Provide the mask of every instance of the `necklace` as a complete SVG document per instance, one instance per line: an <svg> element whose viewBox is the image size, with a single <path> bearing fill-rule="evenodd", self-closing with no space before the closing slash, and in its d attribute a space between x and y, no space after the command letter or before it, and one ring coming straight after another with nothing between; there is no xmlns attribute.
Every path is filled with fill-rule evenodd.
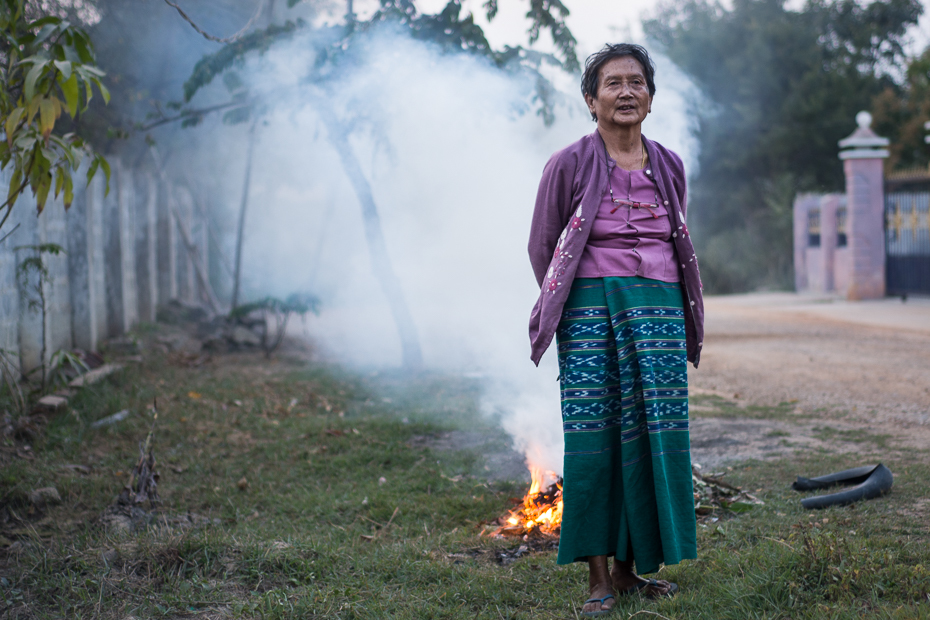
<svg viewBox="0 0 930 620"><path fill-rule="evenodd" d="M658 208L658 197L656 194L656 203L646 203L629 200L616 199L612 190L612 184L609 165L607 166L608 174L608 187L611 201L615 206L610 213L615 213L620 206L625 205L631 208L644 208L648 210L654 219L658 219L658 216L654 210ZM642 167L645 168L646 156L646 151L643 145L643 156ZM609 159L609 153L605 144L605 157Z"/></svg>

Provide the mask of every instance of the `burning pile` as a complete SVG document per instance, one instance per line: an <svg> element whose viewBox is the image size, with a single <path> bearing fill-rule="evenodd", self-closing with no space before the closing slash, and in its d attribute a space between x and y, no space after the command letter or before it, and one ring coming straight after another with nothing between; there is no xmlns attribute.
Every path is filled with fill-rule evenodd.
<svg viewBox="0 0 930 620"><path fill-rule="evenodd" d="M501 537L535 537L557 539L560 533L563 507L562 496L562 479L554 473L531 467L532 485L523 499L513 498L514 508L506 515L496 518L485 531L486 535ZM699 465L695 465L692 471L693 475L695 510L699 523L719 521L713 514L722 511L736 513L747 511L764 502L747 492L720 479L723 474L700 474Z"/></svg>
<svg viewBox="0 0 930 620"><path fill-rule="evenodd" d="M559 537L562 515L562 479L552 472L544 472L540 469L531 467L532 484L528 492L522 499L514 498L515 507L507 515L497 518L494 523L497 527L488 533L492 536L504 536L519 537L532 536ZM543 485L551 480L547 486Z"/></svg>

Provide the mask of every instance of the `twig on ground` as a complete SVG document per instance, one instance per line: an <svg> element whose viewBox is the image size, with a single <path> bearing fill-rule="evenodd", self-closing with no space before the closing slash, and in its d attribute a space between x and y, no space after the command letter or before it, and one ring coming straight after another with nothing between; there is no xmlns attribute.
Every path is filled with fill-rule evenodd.
<svg viewBox="0 0 930 620"><path fill-rule="evenodd" d="M385 525L362 515L360 515L362 519L366 520L382 529L386 526Z"/></svg>
<svg viewBox="0 0 930 620"><path fill-rule="evenodd" d="M395 509L392 514L388 522L384 527L384 529L386 529L391 526L394 519L397 515L399 512L399 507L395 507Z"/></svg>
<svg viewBox="0 0 930 620"><path fill-rule="evenodd" d="M159 499L157 489L159 475L155 469L156 463L153 452L153 439L155 427L158 418L157 402L152 406L153 413L152 424L145 440L140 446L140 458L130 473L129 482L120 494L119 503L125 505L136 504L148 499L152 508Z"/></svg>
<svg viewBox="0 0 930 620"><path fill-rule="evenodd" d="M775 539L770 537L764 536L761 537L761 538L775 542L781 544L791 550L795 552L797 552L797 550L783 541Z"/></svg>
<svg viewBox="0 0 930 620"><path fill-rule="evenodd" d="M392 523L395 518L399 512L399 507L396 507L392 515L387 523L383 524L362 515L360 515L363 519L377 526L382 529L387 529ZM344 527L340 529L345 529Z"/></svg>
<svg viewBox="0 0 930 620"><path fill-rule="evenodd" d="M661 614L654 612L646 610L642 610L632 614L628 616L628 620L637 616L641 614L646 614L667 620L671 620L671 619Z"/></svg>

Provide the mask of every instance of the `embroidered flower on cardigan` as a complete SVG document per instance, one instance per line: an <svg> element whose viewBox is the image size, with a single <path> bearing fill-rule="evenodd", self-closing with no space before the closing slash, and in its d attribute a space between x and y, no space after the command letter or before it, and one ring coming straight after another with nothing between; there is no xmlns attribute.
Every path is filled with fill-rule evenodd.
<svg viewBox="0 0 930 620"><path fill-rule="evenodd" d="M582 206L579 206L570 222L562 232L556 245L553 256L547 275L549 282L547 286L548 291L554 294L558 288L562 283L556 279L565 274L568 260L574 258L563 249L569 233L580 232L582 223L586 220L581 217L583 212Z"/></svg>

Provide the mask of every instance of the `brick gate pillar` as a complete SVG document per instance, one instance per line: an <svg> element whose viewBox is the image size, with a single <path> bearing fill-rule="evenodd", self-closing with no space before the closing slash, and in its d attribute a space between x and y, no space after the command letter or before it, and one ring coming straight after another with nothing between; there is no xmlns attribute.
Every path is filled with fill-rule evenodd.
<svg viewBox="0 0 930 620"><path fill-rule="evenodd" d="M857 129L848 137L838 142L841 150L838 157L844 162L847 202L847 234L850 262L849 284L846 297L851 300L873 299L885 297L885 255L883 161L890 154L886 148L890 140L879 136L871 129L872 115L863 111L856 115Z"/></svg>

